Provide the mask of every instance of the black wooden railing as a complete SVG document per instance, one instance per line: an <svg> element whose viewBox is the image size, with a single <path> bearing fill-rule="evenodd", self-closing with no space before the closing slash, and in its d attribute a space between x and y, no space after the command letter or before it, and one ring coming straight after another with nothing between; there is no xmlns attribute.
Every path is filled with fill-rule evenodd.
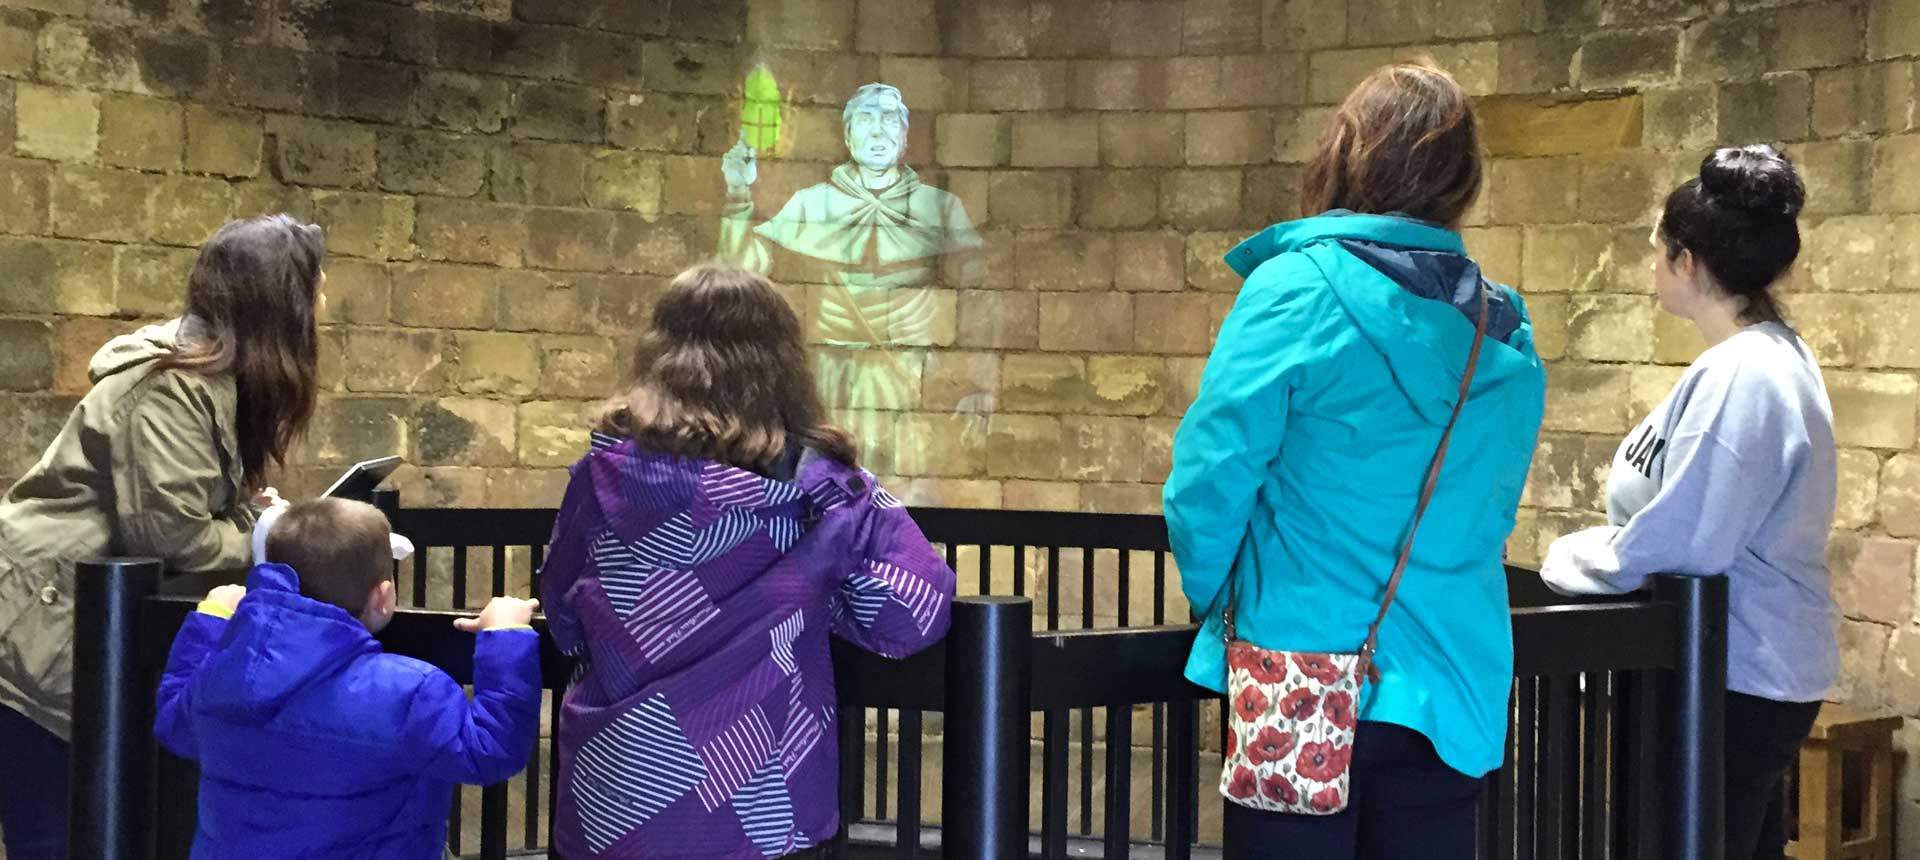
<svg viewBox="0 0 1920 860"><path fill-rule="evenodd" d="M1137 844L1158 844L1169 858L1187 857L1217 819L1217 724L1218 698L1180 679L1193 627L1166 623L1189 615L1172 584L1164 526L1158 517L917 509L914 517L960 572L964 590L1025 596L1032 601L969 601L958 611L949 641L907 662L885 661L844 647L835 651L841 700L842 811L853 826L836 842L846 853L970 857L1027 855L1062 858L1073 852L1125 858ZM1663 578L1653 591L1619 599L1570 601L1544 591L1533 573L1515 570L1511 579L1516 677L1506 765L1487 778L1480 857L1492 859L1719 857L1719 747L1725 640L1724 581ZM181 857L191 833L193 772L187 764L127 748L127 732L145 737L151 685L168 640L206 582L184 581L149 599L146 568L83 571L81 625L128 625L126 606L142 606L137 626L81 632L81 659L101 662L81 675L104 689L76 691L76 754L82 761L75 834L118 820L153 820L162 858ZM458 607L474 596L507 592L520 564L533 591L553 511L404 509L389 495L381 505L421 550L400 581L411 605L382 637L389 650L427 659L461 679L471 672L470 640L451 631L449 610L428 608L436 589ZM463 803L453 809L454 851L489 858L544 849L551 814L549 746L514 783L480 789L478 846L461 837ZM112 801L87 761L109 757L154 795ZM543 662L550 690L563 687L569 667L550 649ZM922 782L938 769L941 801L927 803ZM1039 802L1029 803L1030 762L1038 762ZM130 651L114 654L116 635L128 636ZM1037 628L1028 639L1005 635L1014 628ZM145 851L77 856L144 857ZM1037 738L1023 715L1039 715Z"/></svg>

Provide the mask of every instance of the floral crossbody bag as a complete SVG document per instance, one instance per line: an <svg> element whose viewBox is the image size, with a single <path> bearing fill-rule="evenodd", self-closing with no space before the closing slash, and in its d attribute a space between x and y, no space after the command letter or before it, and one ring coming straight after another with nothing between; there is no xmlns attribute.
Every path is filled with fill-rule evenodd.
<svg viewBox="0 0 1920 860"><path fill-rule="evenodd" d="M1416 531L1433 495L1453 431L1470 391L1486 330L1488 301L1483 283L1473 345L1453 411L1428 469L1418 504L1376 615L1359 650L1353 653L1317 653L1266 649L1236 637L1232 578L1226 583L1223 616L1228 672L1229 729L1219 791L1229 800L1248 809L1325 816L1345 810L1350 797L1350 769L1361 685L1379 679L1374 659L1379 629L1391 607L1409 559Z"/></svg>

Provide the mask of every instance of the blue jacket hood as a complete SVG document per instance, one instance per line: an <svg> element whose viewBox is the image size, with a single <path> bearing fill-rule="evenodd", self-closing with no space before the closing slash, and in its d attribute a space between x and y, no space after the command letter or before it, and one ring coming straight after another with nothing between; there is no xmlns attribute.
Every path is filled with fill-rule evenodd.
<svg viewBox="0 0 1920 860"><path fill-rule="evenodd" d="M1463 238L1451 229L1405 217L1338 212L1277 224L1243 241L1225 256L1226 263L1244 279L1275 257L1294 252L1305 253L1324 273L1328 286L1369 344L1387 360L1397 385L1423 420L1444 424L1451 411L1472 345L1481 285L1488 286L1487 344L1482 350L1475 381L1476 390L1539 373L1539 364L1532 351L1532 329L1518 294L1487 282L1476 263L1466 256Z"/></svg>
<svg viewBox="0 0 1920 860"><path fill-rule="evenodd" d="M240 724L264 724L272 720L290 698L312 683L330 678L352 659L382 650L367 628L343 609L300 595L298 574L285 564L259 564L249 573L248 590L226 630L219 652L205 665L198 680L197 695L206 712Z"/></svg>

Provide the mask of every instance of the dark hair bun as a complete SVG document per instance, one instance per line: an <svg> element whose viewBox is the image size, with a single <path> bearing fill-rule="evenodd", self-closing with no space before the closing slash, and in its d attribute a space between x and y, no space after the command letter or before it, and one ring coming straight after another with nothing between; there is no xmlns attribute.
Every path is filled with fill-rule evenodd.
<svg viewBox="0 0 1920 860"><path fill-rule="evenodd" d="M1804 206L1806 198L1805 186L1791 162L1773 147L1765 145L1750 145L1742 147L1721 149L1704 159L1700 171L1700 184L1707 197L1717 204L1747 211L1755 215L1791 218L1797 217Z"/></svg>

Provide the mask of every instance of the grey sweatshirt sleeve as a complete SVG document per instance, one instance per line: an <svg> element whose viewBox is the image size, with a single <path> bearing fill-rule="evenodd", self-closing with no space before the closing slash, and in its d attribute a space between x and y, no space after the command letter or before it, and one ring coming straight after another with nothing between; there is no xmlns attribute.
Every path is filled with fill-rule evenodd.
<svg viewBox="0 0 1920 860"><path fill-rule="evenodd" d="M1568 593L1616 593L1638 589L1653 574L1711 575L1724 573L1752 541L1784 491L1807 440L1805 431L1793 428L1787 381L1775 379L1763 369L1739 362L1703 369L1673 406L1660 489L1651 502L1621 526L1587 530L1554 542L1541 572L1548 585Z"/></svg>

